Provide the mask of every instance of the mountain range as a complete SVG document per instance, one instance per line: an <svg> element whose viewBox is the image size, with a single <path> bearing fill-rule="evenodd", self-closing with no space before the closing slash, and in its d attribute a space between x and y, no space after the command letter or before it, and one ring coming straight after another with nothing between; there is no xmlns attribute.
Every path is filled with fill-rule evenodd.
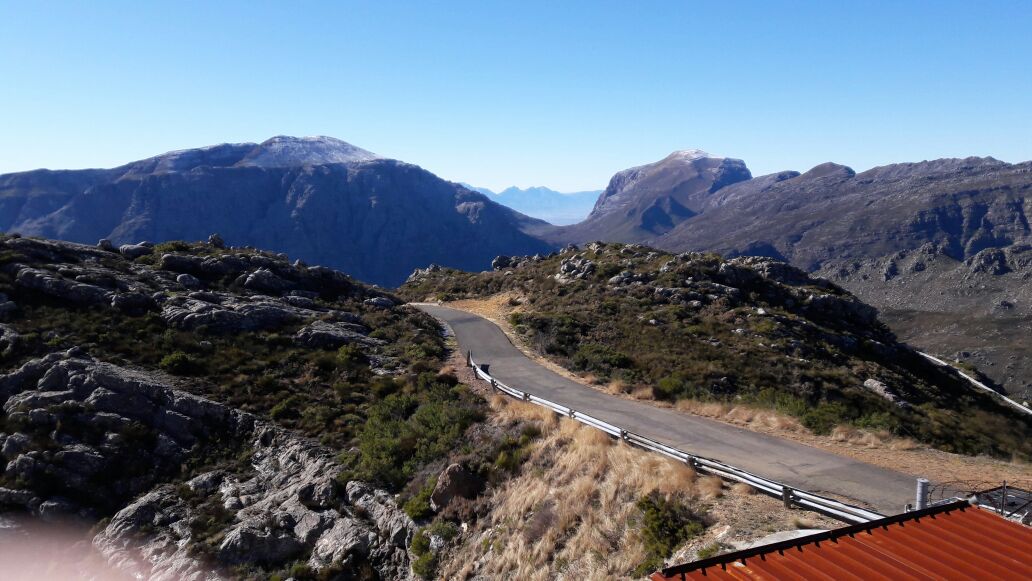
<svg viewBox="0 0 1032 581"><path fill-rule="evenodd" d="M199 240L217 231L229 244L270 248L296 258L337 267L361 279L396 287L414 270L433 263L465 270L486 270L495 256L545 254L565 245L593 241L640 243L671 251L714 251L728 256L759 255L780 259L836 282L878 308L899 336L919 347L972 364L1010 391L1032 397L1032 228L1032 162L1010 164L991 158L943 159L878 167L859 173L843 165L827 162L804 172L786 171L754 177L743 160L693 150L677 151L659 161L616 173L582 221L562 225L584 209L594 193L561 194L545 188L510 188L499 193L448 182L415 165L381 157L339 140L325 137L278 137L259 143L230 144L173 152L111 169L24 172L0 176L0 230L91 243L105 237L117 243L179 239Z"/></svg>
<svg viewBox="0 0 1032 581"><path fill-rule="evenodd" d="M363 280L384 285L399 285L413 269L433 263L474 270L487 267L496 254L548 252L550 245L521 231L524 226L545 224L496 203L486 196L442 179L414 165L380 157L342 141L325 137L296 138L277 136L262 143L228 144L168 153L108 170L32 171L0 176L0 230L86 243L108 238L116 244L176 239L199 240L218 232L229 244L271 248L305 260L338 267Z"/></svg>
<svg viewBox="0 0 1032 581"><path fill-rule="evenodd" d="M755 255L774 257L833 280L882 310L884 318L902 338L928 350L972 363L1000 384L1027 397L1032 396L1032 289L1029 284L1032 274L1032 162L1010 164L991 158L946 159L889 165L858 173L843 165L827 162L802 173L790 170L753 178L742 160L719 158L695 150L675 153L660 161L616 174L585 221L571 226L534 228L534 234L557 245L596 240L642 243L673 251L714 251L728 256Z"/></svg>
<svg viewBox="0 0 1032 581"><path fill-rule="evenodd" d="M602 190L595 190L572 192L559 192L546 187L538 186L523 189L513 186L496 193L489 189L462 183L467 188L484 194L496 201L521 213L557 225L566 225L578 223L585 219L592 209Z"/></svg>

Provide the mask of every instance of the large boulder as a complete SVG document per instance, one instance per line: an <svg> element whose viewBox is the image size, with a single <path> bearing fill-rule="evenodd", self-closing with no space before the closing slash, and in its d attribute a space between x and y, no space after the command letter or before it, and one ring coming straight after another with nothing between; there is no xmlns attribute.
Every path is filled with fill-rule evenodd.
<svg viewBox="0 0 1032 581"><path fill-rule="evenodd" d="M441 510L456 497L473 498L479 493L483 486L482 480L475 474L460 464L451 464L439 475L436 485L430 497L430 508L436 512Z"/></svg>
<svg viewBox="0 0 1032 581"><path fill-rule="evenodd" d="M26 267L19 270L16 276L15 283L20 287L28 290L37 291L46 295L80 305L89 305L109 302L110 291L95 285L81 283L66 279L59 274L44 270Z"/></svg>
<svg viewBox="0 0 1032 581"><path fill-rule="evenodd" d="M118 250L125 257L131 260L154 253L153 252L153 247L145 243L138 244L129 244L121 245Z"/></svg>
<svg viewBox="0 0 1032 581"><path fill-rule="evenodd" d="M370 346L383 345L384 341L367 337L368 329L361 325L343 322L316 321L299 330L294 339L298 344L315 349L336 349L342 346L353 343Z"/></svg>

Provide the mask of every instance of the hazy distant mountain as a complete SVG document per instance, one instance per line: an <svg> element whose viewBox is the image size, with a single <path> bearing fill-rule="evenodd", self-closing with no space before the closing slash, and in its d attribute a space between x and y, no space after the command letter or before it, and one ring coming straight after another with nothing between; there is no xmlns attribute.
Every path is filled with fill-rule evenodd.
<svg viewBox="0 0 1032 581"><path fill-rule="evenodd" d="M108 170L55 171L43 170L0 175L0 230L88 243L107 237L117 243L178 239L199 240L217 231L232 245L251 245L285 252L294 257L339 268L363 280L386 285L399 285L412 270L436 263L474 270L488 268L494 255L547 252L551 246L524 233L522 229L543 224L458 185L443 180L414 165L383 158L339 140L323 137L306 138L276 137L261 144L230 144L173 152Z"/></svg>
<svg viewBox="0 0 1032 581"><path fill-rule="evenodd" d="M489 196L496 201L526 215L557 225L565 225L577 223L585 219L596 202L601 190L570 192L560 192L544 187L532 187L524 189L510 187L496 193L489 189L462 184L466 187Z"/></svg>

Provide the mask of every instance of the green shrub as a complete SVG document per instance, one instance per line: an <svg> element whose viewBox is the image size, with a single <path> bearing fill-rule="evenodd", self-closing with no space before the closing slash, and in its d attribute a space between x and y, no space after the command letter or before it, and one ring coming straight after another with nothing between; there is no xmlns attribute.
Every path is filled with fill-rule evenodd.
<svg viewBox="0 0 1032 581"><path fill-rule="evenodd" d="M592 343L588 343L580 346L573 356L572 361L576 369L594 372L603 375L608 376L612 374L614 370L630 368L633 363L629 357L606 346Z"/></svg>
<svg viewBox="0 0 1032 581"><path fill-rule="evenodd" d="M350 370L360 370L368 365L368 358L359 347L353 344L349 344L339 348L337 354L337 362L342 368Z"/></svg>
<svg viewBox="0 0 1032 581"><path fill-rule="evenodd" d="M412 564L413 573L424 579L431 579L435 576L438 563L436 556L431 553L426 553L415 560Z"/></svg>
<svg viewBox="0 0 1032 581"><path fill-rule="evenodd" d="M298 395L292 395L286 399L281 401L271 408L269 415L273 420L281 420L289 418L295 418L299 417L298 405L301 401Z"/></svg>
<svg viewBox="0 0 1032 581"><path fill-rule="evenodd" d="M415 521L419 521L424 520L433 516L433 512L430 506L430 497L436 485L436 478L431 478L419 491L418 493L407 500L403 506L403 509L407 515Z"/></svg>
<svg viewBox="0 0 1032 581"><path fill-rule="evenodd" d="M476 399L466 390L456 389L433 374L423 373L417 379L416 384L405 391L391 394L371 406L365 423L357 436L360 458L349 477L375 482L393 489L398 489L408 481L418 468L433 460L446 456L455 446L468 426L482 417Z"/></svg>
<svg viewBox="0 0 1032 581"><path fill-rule="evenodd" d="M189 252L192 248L189 243L179 240L174 240L172 241L163 242L155 245L153 254L160 256L165 253L178 252Z"/></svg>
<svg viewBox="0 0 1032 581"><path fill-rule="evenodd" d="M203 366L199 361L182 351L176 351L163 357L159 363L160 368L174 375L195 375L203 372Z"/></svg>
<svg viewBox="0 0 1032 581"><path fill-rule="evenodd" d="M690 539L702 533L705 528L702 515L698 514L690 507L676 499L667 499L656 492L640 498L636 506L641 513L641 534L647 556L645 561L636 569L636 576L642 576L659 568L665 559L671 555L674 550Z"/></svg>
<svg viewBox="0 0 1032 581"><path fill-rule="evenodd" d="M850 420L850 412L842 403L822 403L803 414L800 419L804 426L816 434L823 435L830 433L835 426L846 423Z"/></svg>
<svg viewBox="0 0 1032 581"><path fill-rule="evenodd" d="M425 529L425 534L432 536L437 536L449 542L458 536L458 527L452 522L445 520L438 520Z"/></svg>

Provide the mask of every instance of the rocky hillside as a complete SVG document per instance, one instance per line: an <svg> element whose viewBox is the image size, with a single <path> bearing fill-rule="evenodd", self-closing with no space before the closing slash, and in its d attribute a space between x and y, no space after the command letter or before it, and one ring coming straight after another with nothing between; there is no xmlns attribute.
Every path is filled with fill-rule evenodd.
<svg viewBox="0 0 1032 581"><path fill-rule="evenodd" d="M40 170L0 176L0 230L91 244L104 237L118 244L141 241L196 240L218 231L229 243L267 248L340 269L358 278L383 285L397 285L412 269L434 262L467 269L487 268L492 257L501 253L548 251L549 245L524 233L524 229L544 224L491 201L488 197L441 179L416 166L380 157L344 142L328 138L277 137L260 144L231 144L174 152L107 170L58 171Z"/></svg>
<svg viewBox="0 0 1032 581"><path fill-rule="evenodd" d="M812 431L825 433L840 424L887 430L952 451L1029 458L1032 426L1028 416L1007 408L994 397L977 391L951 371L933 365L901 343L877 317L877 312L838 286L765 256L724 259L714 254L670 254L643 246L593 243L582 248L570 247L549 257L497 258L492 273L470 274L434 267L415 272L400 292L408 298L442 300L507 294L516 311L510 321L531 346L572 370L592 374L598 383L623 391L647 390L659 399L713 399L775 408L800 418Z"/></svg>
<svg viewBox="0 0 1032 581"><path fill-rule="evenodd" d="M98 522L93 543L110 564L138 578L187 579L248 578L407 578L410 574L409 545L417 527L394 498L425 467L439 470L466 430L482 416L481 402L449 376L437 376L445 350L435 322L335 270L288 263L283 256L227 246L216 236L207 243L95 247L4 235L0 240L0 408L0 511L17 510L49 520L71 518Z"/></svg>
<svg viewBox="0 0 1032 581"><path fill-rule="evenodd" d="M835 281L886 313L884 320L904 339L927 350L973 364L999 384L1019 396L1030 397L1030 345L1023 338L1032 331L1032 306L1026 295L1032 234L1028 219L1032 211L1032 162L1009 164L990 158L946 159L878 167L859 174L842 165L827 162L804 173L787 171L749 179L749 172L737 159L720 162L695 154L675 153L660 162L618 173L586 222L565 228L540 230L542 236L558 244L594 240L639 242L674 251L715 251L727 256L754 255L774 257Z"/></svg>

